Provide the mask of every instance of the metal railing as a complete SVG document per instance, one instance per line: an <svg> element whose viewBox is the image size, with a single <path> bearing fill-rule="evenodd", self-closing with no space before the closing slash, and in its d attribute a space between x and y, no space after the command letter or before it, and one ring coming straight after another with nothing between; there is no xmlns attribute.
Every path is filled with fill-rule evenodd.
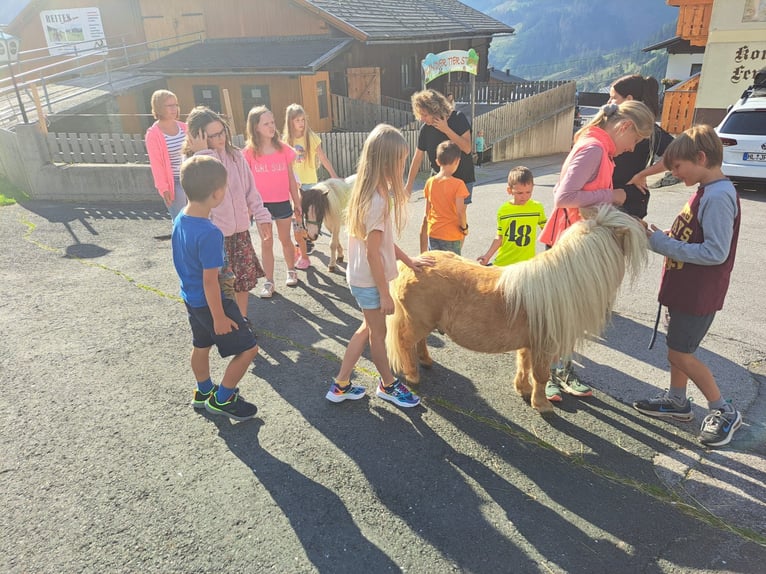
<svg viewBox="0 0 766 574"><path fill-rule="evenodd" d="M123 37L108 40L103 48L77 49L78 42L71 45L72 56L48 55L22 59L7 66L15 66L6 77L0 77L0 126L7 125L12 121L18 123L19 115L24 116L21 106L36 117L36 98L39 97L41 105L48 114L54 114L53 106L95 90L111 86L114 73L132 70L138 65L151 61L166 53L200 42L204 39L204 32L200 31L141 43L126 44ZM92 80L84 85L56 89L53 94L51 88L58 81L70 80L74 78L88 78ZM47 51L48 47L21 52L21 56ZM30 64L42 64L26 71L20 69ZM42 90L41 96L37 92L37 87Z"/></svg>

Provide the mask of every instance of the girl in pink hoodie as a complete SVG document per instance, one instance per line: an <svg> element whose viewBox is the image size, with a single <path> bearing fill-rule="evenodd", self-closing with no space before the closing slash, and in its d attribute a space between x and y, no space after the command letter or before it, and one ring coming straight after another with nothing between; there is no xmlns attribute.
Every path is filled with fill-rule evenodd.
<svg viewBox="0 0 766 574"><path fill-rule="evenodd" d="M206 107L200 106L193 109L187 118L189 135L185 152L187 156L195 153L210 155L221 161L228 171L227 191L223 202L212 210L211 221L223 232L226 255L229 265L235 276L234 287L236 301L242 315L248 321L248 292L256 286L258 278L264 277L265 273L255 252L249 230L251 220L255 220L262 242L271 241L271 215L264 205L261 196L256 188L252 174L240 150L232 145L229 127L220 115Z"/></svg>

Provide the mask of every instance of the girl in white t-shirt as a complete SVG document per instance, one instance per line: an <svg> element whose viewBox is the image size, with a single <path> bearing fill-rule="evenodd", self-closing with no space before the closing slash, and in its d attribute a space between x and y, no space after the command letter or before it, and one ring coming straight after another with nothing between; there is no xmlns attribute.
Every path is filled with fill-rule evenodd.
<svg viewBox="0 0 766 574"><path fill-rule="evenodd" d="M320 163L327 171L332 179L338 177L331 163L322 149L321 138L310 128L304 109L301 105L294 103L287 106L282 137L283 141L293 148L297 154L292 165L301 191L312 188L318 181L317 169ZM294 230L299 256L295 268L303 270L310 267L305 230L301 221L295 219Z"/></svg>
<svg viewBox="0 0 766 574"><path fill-rule="evenodd" d="M362 310L364 317L362 324L350 339L339 372L325 398L333 402L361 399L366 388L350 384L350 376L369 341L372 359L380 375L376 392L377 396L402 407L413 407L419 404L420 398L394 376L389 365L385 346L386 328L386 315L394 313L394 303L389 291L389 282L398 275L396 260L400 260L416 272L424 266L433 266L434 259L425 255L410 259L394 242L394 223L398 235L404 227L406 220L406 206L409 196L403 184L404 169L409 150L407 142L396 128L381 123L367 137L360 157L358 173L349 201L347 223L349 234L348 263L346 273L351 292Z"/></svg>

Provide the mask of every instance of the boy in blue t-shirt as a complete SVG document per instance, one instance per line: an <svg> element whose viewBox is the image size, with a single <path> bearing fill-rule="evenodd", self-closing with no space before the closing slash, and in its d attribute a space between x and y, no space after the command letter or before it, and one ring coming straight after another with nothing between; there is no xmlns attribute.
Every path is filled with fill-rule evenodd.
<svg viewBox="0 0 766 574"><path fill-rule="evenodd" d="M180 280L181 294L185 303L192 332L193 347L191 365L197 384L192 403L193 408L204 409L213 414L222 414L239 421L252 419L257 411L256 406L247 402L239 396L237 385L247 371L258 350L256 339L247 322L243 318L235 301L223 296L218 272L225 266L224 235L209 219L211 210L222 202L226 193L227 173L222 163L210 156L195 156L182 163L179 179L189 201L174 223L172 234L173 262ZM233 356L219 385L214 385L210 376L209 353L214 344L222 357Z"/></svg>

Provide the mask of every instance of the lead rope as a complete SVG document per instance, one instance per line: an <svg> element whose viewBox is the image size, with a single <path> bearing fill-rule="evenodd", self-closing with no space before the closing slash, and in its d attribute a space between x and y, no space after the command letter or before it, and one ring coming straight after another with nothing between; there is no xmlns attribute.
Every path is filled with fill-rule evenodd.
<svg viewBox="0 0 766 574"><path fill-rule="evenodd" d="M648 348L650 350L652 349L656 340L661 313L662 307L661 302L658 306L658 309L653 330L650 342Z"/></svg>

